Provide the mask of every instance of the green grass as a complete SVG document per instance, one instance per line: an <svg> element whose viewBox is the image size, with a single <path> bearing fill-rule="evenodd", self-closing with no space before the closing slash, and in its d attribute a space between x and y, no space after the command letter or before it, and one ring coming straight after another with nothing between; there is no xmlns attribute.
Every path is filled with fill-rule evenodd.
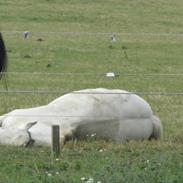
<svg viewBox="0 0 183 183"><path fill-rule="evenodd" d="M149 142L136 143L138 142L132 142L125 145L118 145L108 142L90 140L87 142L80 142L75 144L69 143L65 146L59 158L55 159L50 158L49 149L40 148L28 149L5 147L1 146L4 148L0 150L0 154L5 160L0 162L1 167L1 171L0 173L2 182L17 182L21 183L28 182L37 182L35 183L44 182L64 182L62 183L71 182L82 182L80 178L84 177L87 179L92 178L95 182L100 181L108 183L125 182L154 182L163 183L182 182L183 178L181 170L183 168L182 157L182 147L178 144L163 144L155 142L147 143ZM4 162L11 165L7 166ZM7 156L7 154L11 154L11 156Z"/></svg>
<svg viewBox="0 0 183 183"><path fill-rule="evenodd" d="M147 1L143 0L95 0L91 1L87 0L12 0L0 0L0 29L3 33L7 48L9 60L8 71L18 73L10 73L7 78L9 90L53 91L58 93L45 94L33 93L0 93L0 115L17 108L22 108L42 105L47 103L66 92L79 89L100 87L117 88L137 92L183 92L182 76L148 76L142 74L159 74L163 73L172 74L182 73L182 61L183 35L176 35L182 32L183 2L177 0L173 1L169 0L151 0ZM92 178L103 183L118 183L125 182L134 183L139 182L154 183L183 183L182 169L183 147L183 119L182 114L183 96L140 95L150 103L155 114L160 117L164 130L164 139L160 142L132 142L122 145L90 139L85 142L70 142L64 146L58 161L51 157L50 149L44 148L35 148L29 149L0 146L0 183L30 183L81 182L80 177ZM122 74L118 77L111 79L105 77L105 73L111 71ZM117 33L117 42L110 47L110 33ZM26 30L31 31L29 40L24 40L22 33ZM45 73L76 73L64 75L50 75ZM4 90L4 82L0 81L0 90ZM127 58L122 47L126 47ZM131 77L124 74L138 74ZM42 37L42 42L36 41ZM103 152L98 151L105 148Z"/></svg>

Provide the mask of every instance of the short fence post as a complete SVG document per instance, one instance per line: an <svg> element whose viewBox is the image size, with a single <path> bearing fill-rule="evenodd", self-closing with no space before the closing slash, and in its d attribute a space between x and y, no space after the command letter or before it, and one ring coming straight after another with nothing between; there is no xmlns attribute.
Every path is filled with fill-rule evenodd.
<svg viewBox="0 0 183 183"><path fill-rule="evenodd" d="M60 129L59 125L53 125L52 128L52 148L51 146L52 150L52 153L54 157L58 157L60 154Z"/></svg>

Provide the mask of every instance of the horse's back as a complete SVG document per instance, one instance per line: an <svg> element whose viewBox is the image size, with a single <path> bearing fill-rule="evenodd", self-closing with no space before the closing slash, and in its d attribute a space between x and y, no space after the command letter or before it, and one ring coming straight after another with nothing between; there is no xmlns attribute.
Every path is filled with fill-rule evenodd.
<svg viewBox="0 0 183 183"><path fill-rule="evenodd" d="M100 116L106 117L135 118L144 117L144 118L152 116L152 112L151 108L147 102L138 96L136 95L123 90L113 90L101 88L96 88L98 89L89 89L81 90L64 95L60 97L48 104L48 106L52 106L52 107L62 111L63 114L68 115L82 115L97 116L102 117Z"/></svg>

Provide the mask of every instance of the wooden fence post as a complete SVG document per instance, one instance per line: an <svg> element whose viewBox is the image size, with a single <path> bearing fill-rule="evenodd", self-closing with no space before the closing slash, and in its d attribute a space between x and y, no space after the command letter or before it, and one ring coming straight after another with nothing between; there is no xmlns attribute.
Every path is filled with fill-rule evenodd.
<svg viewBox="0 0 183 183"><path fill-rule="evenodd" d="M53 125L52 128L52 148L51 146L52 150L52 153L54 157L58 157L60 154L60 129L59 125Z"/></svg>

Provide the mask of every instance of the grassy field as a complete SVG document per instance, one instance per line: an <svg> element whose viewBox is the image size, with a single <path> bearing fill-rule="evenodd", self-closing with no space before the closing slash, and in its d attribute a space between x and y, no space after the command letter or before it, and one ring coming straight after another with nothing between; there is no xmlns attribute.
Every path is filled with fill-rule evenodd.
<svg viewBox="0 0 183 183"><path fill-rule="evenodd" d="M182 61L183 39L182 31L183 23L183 2L179 0L172 1L156 0L104 0L36 0L0 0L0 30L3 34L7 47L9 62L7 81L9 91L35 91L27 93L0 93L0 115L17 108L22 108L42 105L47 103L66 92L86 88L94 88L98 87L117 88L139 93L145 92L174 93L183 92L182 71L183 65ZM93 182L112 183L137 183L141 182L148 183L183 183L183 177L182 173L183 165L183 95L139 95L149 102L155 114L160 117L164 130L164 139L160 142L131 142L123 145L98 140L91 138L84 142L70 142L65 145L59 158L55 159L51 157L49 148L33 148L29 149L0 146L0 183L74 183L85 182L92 177ZM106 78L105 74L110 71L121 74L115 78ZM27 30L31 33L29 39L25 40L22 33ZM116 42L111 44L110 37L112 33L116 33ZM0 81L0 91L4 90L4 82ZM46 94L41 94L37 91L44 91ZM161 75L163 74L178 74L176 75Z"/></svg>

